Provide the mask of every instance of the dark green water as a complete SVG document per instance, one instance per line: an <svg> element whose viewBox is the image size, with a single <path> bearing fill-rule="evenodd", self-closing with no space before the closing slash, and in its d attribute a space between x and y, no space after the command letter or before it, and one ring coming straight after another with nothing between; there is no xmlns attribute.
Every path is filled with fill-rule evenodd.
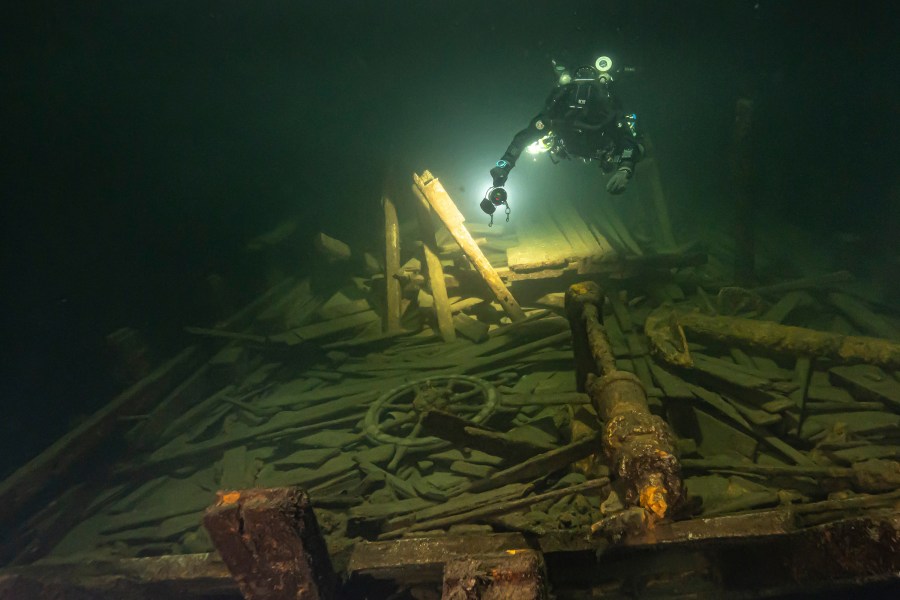
<svg viewBox="0 0 900 600"><path fill-rule="evenodd" d="M406 188L408 172L431 168L478 217L476 206L492 165L515 133L537 112L553 81L549 61L560 56L578 63L604 52L638 69L620 84L621 95L656 143L662 176L677 220L688 223L728 209L730 178L728 158L736 98L743 94L755 99L753 139L757 216L802 228L822 250L878 284L888 300L900 300L896 286L900 192L894 144L898 137L896 10L881 2L631 1L403 3L363 6L360 2L40 2L4 9L2 41L3 122L2 281L2 474L20 465L62 434L79 415L90 414L118 392L104 337L126 324L143 331L157 355L166 357L185 344L184 324L211 324L203 282L212 272L227 279L238 303L253 297L267 284L261 260L243 252L247 240L289 218L298 218L300 236L326 229L375 248L381 232L371 226L389 164ZM304 272L310 259L302 252L282 259Z"/></svg>

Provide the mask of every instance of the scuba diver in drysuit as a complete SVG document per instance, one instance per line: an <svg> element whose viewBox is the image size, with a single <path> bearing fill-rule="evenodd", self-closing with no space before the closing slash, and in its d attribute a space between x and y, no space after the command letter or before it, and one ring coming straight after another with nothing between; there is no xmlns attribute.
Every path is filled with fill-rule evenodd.
<svg viewBox="0 0 900 600"><path fill-rule="evenodd" d="M527 150L531 153L549 153L554 163L563 158L580 158L586 161L597 161L604 173L612 173L606 187L610 194L619 194L625 190L634 173L635 165L643 154L641 139L635 128L636 115L626 113L612 88L611 59L602 55L593 66L581 66L572 73L554 61L554 68L558 76L558 83L549 96L542 112L532 119L528 127L518 132L502 157L490 171L494 183L481 202L481 208L492 217L497 207L505 204L508 221L509 208L504 184L523 151Z"/></svg>

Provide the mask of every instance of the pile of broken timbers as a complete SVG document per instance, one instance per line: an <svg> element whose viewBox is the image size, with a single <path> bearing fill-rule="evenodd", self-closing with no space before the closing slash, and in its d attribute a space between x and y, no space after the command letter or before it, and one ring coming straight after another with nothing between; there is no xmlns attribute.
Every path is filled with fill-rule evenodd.
<svg viewBox="0 0 900 600"><path fill-rule="evenodd" d="M552 278L523 277L541 269L510 271L503 252L520 244L514 228L466 226L437 180L427 175L415 178L421 240L401 265L396 210L385 198L386 259L366 258L357 273L324 293L311 278L286 280L217 328L189 328L199 341L120 397L85 426L92 436L119 437L122 449L103 469L72 484L18 526L6 553L7 564L193 554L214 551L215 526L203 527L204 510L237 501L242 490L299 486L307 493L332 560L350 570L358 543L427 536L523 532L582 547L691 536L692 521L746 512L786 533L851 518L886 519L895 526L871 531L896 549L900 474L900 320L846 290L849 278L845 272L753 289L729 287L716 269L728 256L700 265L693 254L637 261L599 260L555 264ZM8 510L19 510L90 445L76 430L79 450L65 443L10 478L0 491ZM344 243L322 235L317 247L336 260L355 256ZM872 568L887 573L898 570L896 553Z"/></svg>

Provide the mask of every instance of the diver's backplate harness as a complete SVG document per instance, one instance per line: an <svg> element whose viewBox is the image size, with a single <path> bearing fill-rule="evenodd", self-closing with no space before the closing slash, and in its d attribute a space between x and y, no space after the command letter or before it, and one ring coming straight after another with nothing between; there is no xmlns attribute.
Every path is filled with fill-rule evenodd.
<svg viewBox="0 0 900 600"><path fill-rule="evenodd" d="M573 134L589 135L593 132L600 132L612 126L627 128L629 136L637 138L635 114L619 114L608 110L608 116L599 122L587 122L585 113L596 105L611 106L614 101L608 85L614 81L611 73L613 62L608 56L597 57L593 66L584 66L577 68L572 75L567 68L553 61L554 70L558 77L558 89L570 84L574 84L574 92L567 94L565 119L561 119ZM553 123L540 123L541 128L551 126L543 137L526 147L525 151L532 155L547 154L555 164L561 159L580 158L586 162L597 161L604 172L612 172L622 160L631 160L633 152L631 148L617 148L614 140L606 139L602 145L588 148L568 149L563 138L552 127ZM632 72L633 68L622 68L621 72Z"/></svg>
<svg viewBox="0 0 900 600"><path fill-rule="evenodd" d="M507 193L503 187L506 177L523 150L535 157L546 153L555 165L562 159L580 158L586 162L596 161L604 172L609 173L625 165L632 165L637 158L632 145L618 146L615 140L602 134L611 128L625 128L624 137L637 138L635 114L624 114L617 110L607 110L598 121L596 112L602 107L610 108L616 103L608 86L613 81L612 72L613 62L608 56L599 56L592 66L582 66L571 72L564 66L552 61L554 71L557 78L557 85L547 102L547 106L541 116L533 120L527 132L532 140L535 134L544 133L535 142L518 144L520 136L526 132L520 132L507 152L491 171L494 176L494 185L489 188L480 204L483 211L491 217L490 225L493 225L493 214L500 205L505 206L506 219L508 223L510 210ZM631 68L625 67L616 72L633 72ZM566 138L575 142L567 145Z"/></svg>

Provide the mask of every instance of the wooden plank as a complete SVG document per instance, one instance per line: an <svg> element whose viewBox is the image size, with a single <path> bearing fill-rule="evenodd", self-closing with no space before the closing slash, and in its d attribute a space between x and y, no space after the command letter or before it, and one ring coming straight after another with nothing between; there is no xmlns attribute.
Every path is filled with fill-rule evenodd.
<svg viewBox="0 0 900 600"><path fill-rule="evenodd" d="M337 294L318 309L317 316L323 320L331 320L363 312L372 308L367 298L362 298L354 300L347 299L341 294Z"/></svg>
<svg viewBox="0 0 900 600"><path fill-rule="evenodd" d="M656 159L652 143L646 135L644 141L647 154L636 168L639 172L636 183L641 187L637 188L649 195L657 218L657 224L660 240L667 249L675 248L676 244L671 225L669 214L668 204L661 181L660 172Z"/></svg>
<svg viewBox="0 0 900 600"><path fill-rule="evenodd" d="M439 181L426 170L421 177L414 175L415 189L423 195L465 253L512 321L524 320L525 315L519 305L475 242L463 223L464 219L449 195Z"/></svg>
<svg viewBox="0 0 900 600"><path fill-rule="evenodd" d="M522 215L519 225L519 245L507 249L507 263L510 269L514 271L567 267L570 258L576 254L562 232L543 206L534 206L527 215Z"/></svg>
<svg viewBox="0 0 900 600"><path fill-rule="evenodd" d="M482 322L466 315L459 313L453 317L453 324L460 335L476 343L485 342L488 338L488 324Z"/></svg>
<svg viewBox="0 0 900 600"><path fill-rule="evenodd" d="M418 200L416 207L423 252L430 289L434 300L434 310L440 335L447 342L453 342L456 338L455 329L453 325L442 264L437 252L437 248L431 210L427 200L421 190L415 184L411 189Z"/></svg>
<svg viewBox="0 0 900 600"><path fill-rule="evenodd" d="M492 455L514 460L522 460L541 453L551 449L553 445L540 444L522 440L517 440L504 433L491 430L467 420L445 412L434 410L428 410L421 419L422 428L425 433L453 442L459 446L479 450Z"/></svg>
<svg viewBox="0 0 900 600"><path fill-rule="evenodd" d="M544 475L566 467L601 450L601 434L599 433L580 439L572 443L529 458L507 469L496 473L489 477L474 482L463 490L467 492L479 492L519 482L529 482Z"/></svg>
<svg viewBox="0 0 900 600"><path fill-rule="evenodd" d="M857 326L865 333L878 337L896 340L900 340L900 330L888 321L872 311L862 302L844 293L833 292L828 294L829 302L843 313Z"/></svg>
<svg viewBox="0 0 900 600"><path fill-rule="evenodd" d="M203 523L223 560L237 582L245 600L284 600L301 598L311 600L329 600L335 597L338 581L332 567L327 547L306 493L292 488L283 488L225 493L220 496L219 502L208 510L203 519Z"/></svg>
<svg viewBox="0 0 900 600"><path fill-rule="evenodd" d="M573 254L568 258L573 259L601 257L602 250L585 224L584 220L577 212L570 202L554 202L550 216L558 225L563 235L573 250Z"/></svg>
<svg viewBox="0 0 900 600"><path fill-rule="evenodd" d="M502 533L481 536L457 535L434 537L400 539L392 542L360 542L353 547L346 571L349 575L351 586L355 581L362 585L374 580L392 581L404 584L413 584L425 582L441 582L445 563L453 557L487 553L501 553L530 547L529 541L521 533Z"/></svg>
<svg viewBox="0 0 900 600"><path fill-rule="evenodd" d="M848 388L854 396L861 399L883 401L889 403L895 410L900 408L900 383L875 365L856 365L854 366L838 366L830 368L829 375L832 383Z"/></svg>
<svg viewBox="0 0 900 600"><path fill-rule="evenodd" d="M783 323L792 311L801 306L805 306L812 305L815 301L811 295L805 291L801 290L789 292L783 296L771 307L762 315L761 320Z"/></svg>
<svg viewBox="0 0 900 600"><path fill-rule="evenodd" d="M284 333L267 337L269 342L285 344L291 346L325 337L360 327L379 320L378 314L370 310L330 320L299 327Z"/></svg>
<svg viewBox="0 0 900 600"><path fill-rule="evenodd" d="M65 435L36 457L0 483L0 524L6 524L38 493L53 481L59 481L68 470L78 464L84 465L90 455L110 436L121 428L120 417L143 413L164 394L173 388L199 366L203 355L197 346L191 346L160 366L145 378L120 394L79 426Z"/></svg>
<svg viewBox="0 0 900 600"><path fill-rule="evenodd" d="M400 283L396 276L400 271L400 245L399 225L396 208L388 196L382 196L385 224L385 273L386 295L386 313L384 327L385 332L400 331L400 310L401 288Z"/></svg>
<svg viewBox="0 0 900 600"><path fill-rule="evenodd" d="M390 198L384 195L381 199L381 204L384 209L384 271L386 306L384 330L388 332L400 330L400 280L396 279L400 272L400 227L397 217L397 210Z"/></svg>
<svg viewBox="0 0 900 600"><path fill-rule="evenodd" d="M573 494L602 489L609 485L609 479L604 477L587 481L583 483L556 489L540 494L503 502L497 502L462 513L418 522L406 528L382 534L378 539L387 539L400 536L405 533L448 527L458 523L471 522L477 522L484 518L499 514L514 512L545 501L554 501Z"/></svg>
<svg viewBox="0 0 900 600"><path fill-rule="evenodd" d="M546 569L542 553L528 549L520 549L512 553L459 557L449 560L444 568L441 600L458 600L464 598L505 598L521 600L544 600L548 598Z"/></svg>
<svg viewBox="0 0 900 600"><path fill-rule="evenodd" d="M601 197L595 204L603 222L607 223L609 228L617 235L626 249L633 254L639 256L643 256L643 251L631 235L627 227L621 219L615 207L611 202L608 197Z"/></svg>

